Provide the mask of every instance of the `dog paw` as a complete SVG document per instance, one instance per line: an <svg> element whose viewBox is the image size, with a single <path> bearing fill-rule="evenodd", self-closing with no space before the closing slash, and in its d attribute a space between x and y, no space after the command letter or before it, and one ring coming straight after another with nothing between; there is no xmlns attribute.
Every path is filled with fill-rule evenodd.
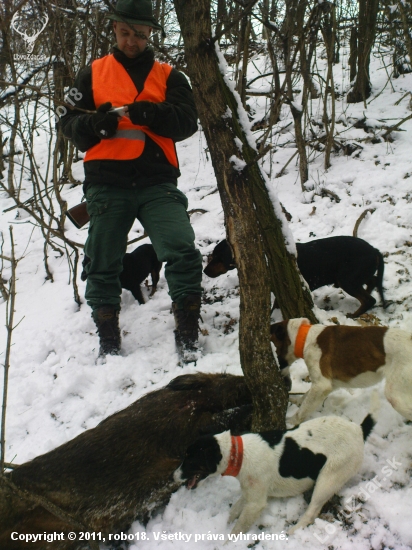
<svg viewBox="0 0 412 550"><path fill-rule="evenodd" d="M228 523L230 524L231 523L238 519L242 510L243 505L243 501L241 497L235 504L233 504L230 511Z"/></svg>
<svg viewBox="0 0 412 550"><path fill-rule="evenodd" d="M355 319L359 316L355 314L357 313L350 314L352 313L346 313L346 317L350 319Z"/></svg>
<svg viewBox="0 0 412 550"><path fill-rule="evenodd" d="M237 520L240 514L236 512L236 509L233 513L233 510L232 510L229 516L228 521L229 524L233 523L236 519Z"/></svg>
<svg viewBox="0 0 412 550"><path fill-rule="evenodd" d="M289 536L294 534L298 529L297 525L295 525L293 526L288 529L287 530L287 535Z"/></svg>
<svg viewBox="0 0 412 550"><path fill-rule="evenodd" d="M97 366L101 366L105 365L107 361L105 356L99 355L95 360L95 365Z"/></svg>
<svg viewBox="0 0 412 550"><path fill-rule="evenodd" d="M300 394L301 395L293 394L289 395L289 402L291 405L295 405L298 407L301 405L305 396L305 394L304 393Z"/></svg>
<svg viewBox="0 0 412 550"><path fill-rule="evenodd" d="M395 301L391 300L387 300L382 306L383 309L388 309L388 313L394 313L397 305Z"/></svg>
<svg viewBox="0 0 412 550"><path fill-rule="evenodd" d="M294 415L289 418L286 418L286 422L288 426L293 427L300 424L301 423L300 420L298 413L295 413Z"/></svg>

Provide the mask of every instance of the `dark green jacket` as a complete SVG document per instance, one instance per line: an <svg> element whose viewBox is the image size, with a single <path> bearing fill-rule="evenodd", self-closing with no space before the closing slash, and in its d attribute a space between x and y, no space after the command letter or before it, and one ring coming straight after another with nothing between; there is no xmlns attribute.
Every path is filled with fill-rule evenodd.
<svg viewBox="0 0 412 550"><path fill-rule="evenodd" d="M177 184L177 179L180 175L180 171L168 162L161 148L146 136L144 153L138 158L131 160L94 160L84 163L85 175L85 188L89 184L106 184L128 188L136 186L145 186L168 182ZM182 141L197 132L197 113L190 86L185 76L174 68L167 79L166 101L159 103L144 102L144 124L157 134L178 141ZM64 136L71 140L83 153L100 141L94 132L91 123L91 115L70 110L60 121ZM134 83L139 93L142 91L146 79L154 63L154 51L148 48L136 58L130 59L115 47L113 52L116 59L124 66ZM93 98L91 69L89 65L80 71L73 86L83 96L75 104L84 109L96 110Z"/></svg>

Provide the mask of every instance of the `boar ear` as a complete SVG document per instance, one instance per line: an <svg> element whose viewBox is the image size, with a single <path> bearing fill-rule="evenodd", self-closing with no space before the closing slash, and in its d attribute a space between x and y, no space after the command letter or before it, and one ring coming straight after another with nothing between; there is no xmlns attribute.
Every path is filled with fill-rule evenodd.
<svg viewBox="0 0 412 550"><path fill-rule="evenodd" d="M203 388L211 384L211 376L205 373L199 373L193 374L180 375L169 382L169 383L166 387L174 391L187 391L198 390Z"/></svg>
<svg viewBox="0 0 412 550"><path fill-rule="evenodd" d="M286 338L287 334L287 321L283 321L271 325L270 330L271 336L280 341L282 341Z"/></svg>

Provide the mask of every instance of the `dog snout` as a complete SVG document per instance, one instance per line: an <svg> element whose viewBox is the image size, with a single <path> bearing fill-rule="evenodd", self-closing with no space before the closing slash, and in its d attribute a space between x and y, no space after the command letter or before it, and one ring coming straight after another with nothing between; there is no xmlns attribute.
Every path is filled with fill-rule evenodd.
<svg viewBox="0 0 412 550"><path fill-rule="evenodd" d="M292 381L290 376L288 375L290 374L286 374L282 379L283 383L285 386L287 391L290 392L292 387Z"/></svg>
<svg viewBox="0 0 412 550"><path fill-rule="evenodd" d="M285 369L289 367L289 365L286 359L282 357L277 356L279 364L279 366L281 370Z"/></svg>
<svg viewBox="0 0 412 550"><path fill-rule="evenodd" d="M203 271L207 276L211 278L215 278L219 276L220 275L227 273L228 269L224 264L223 262L217 260L212 258L212 259L204 269Z"/></svg>

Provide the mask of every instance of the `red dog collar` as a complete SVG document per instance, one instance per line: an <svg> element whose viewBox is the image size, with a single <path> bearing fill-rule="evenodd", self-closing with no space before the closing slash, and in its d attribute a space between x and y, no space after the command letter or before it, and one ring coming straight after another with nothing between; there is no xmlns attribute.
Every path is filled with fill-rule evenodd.
<svg viewBox="0 0 412 550"><path fill-rule="evenodd" d="M226 469L222 474L222 476L230 476L237 477L240 471L242 465L243 459L243 441L241 436L231 436L231 448L229 460L228 465Z"/></svg>
<svg viewBox="0 0 412 550"><path fill-rule="evenodd" d="M304 346L306 341L307 335L312 325L308 324L302 324L299 328L296 338L295 342L294 353L297 358L303 358L303 354Z"/></svg>

